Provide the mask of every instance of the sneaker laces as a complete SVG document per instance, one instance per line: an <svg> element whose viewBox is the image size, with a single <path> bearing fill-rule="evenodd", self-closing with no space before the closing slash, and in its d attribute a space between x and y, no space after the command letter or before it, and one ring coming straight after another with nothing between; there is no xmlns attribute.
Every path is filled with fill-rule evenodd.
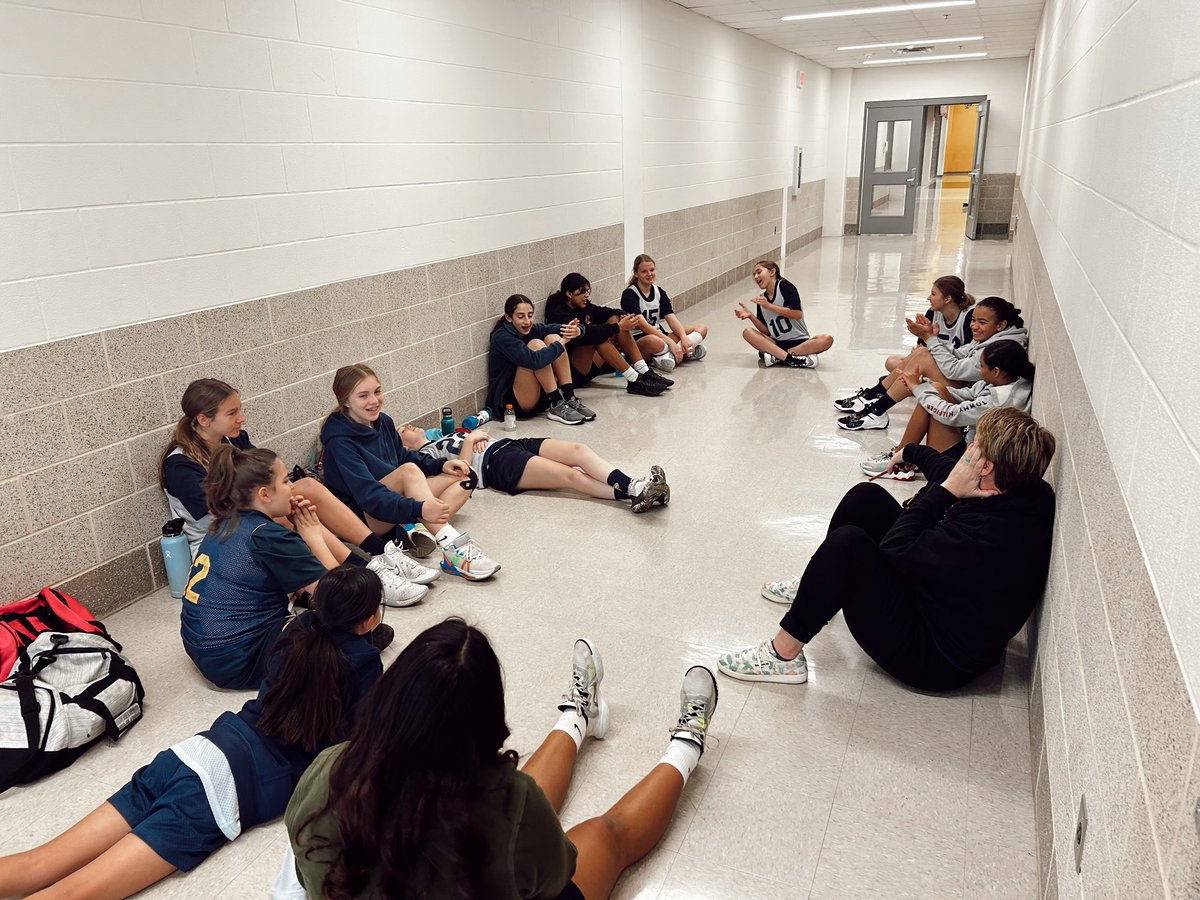
<svg viewBox="0 0 1200 900"><path fill-rule="evenodd" d="M561 696L565 704L569 704L575 708L579 714L587 718L587 709L591 704L592 694L587 685L586 673L575 670L572 676L572 687L570 692Z"/></svg>
<svg viewBox="0 0 1200 900"><path fill-rule="evenodd" d="M691 739L699 745L702 752L705 748L707 737L707 720L705 716L705 707L703 703L695 702L689 700L680 715L676 725L667 730L672 738Z"/></svg>

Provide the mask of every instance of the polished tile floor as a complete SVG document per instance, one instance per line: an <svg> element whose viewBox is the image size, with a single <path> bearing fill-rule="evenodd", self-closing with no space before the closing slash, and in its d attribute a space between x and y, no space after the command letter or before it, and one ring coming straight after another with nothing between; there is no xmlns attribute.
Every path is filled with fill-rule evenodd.
<svg viewBox="0 0 1200 900"><path fill-rule="evenodd" d="M678 372L676 389L660 399L626 397L621 380L604 378L584 395L600 419L574 429L540 420L521 424L520 433L583 440L621 468L642 473L652 462L664 465L673 490L671 506L637 518L620 505L544 493L511 497L484 491L471 502L461 521L505 567L492 583L473 585L442 579L422 607L388 613L401 641L450 613L465 616L489 632L505 667L512 747L527 755L556 718L555 706L569 679L571 642L590 635L604 653L613 723L606 741L586 743L562 820L569 825L604 809L660 758L677 705L678 678L690 663L713 664L719 651L748 645L772 633L782 609L758 597L761 581L796 575L820 539L839 496L859 479L857 460L886 446L884 432L840 433L829 401L876 377L883 354L909 342L901 316L923 310L931 278L957 271L976 295L1010 292L1008 244L964 241L959 197L933 193L922 206L916 237L825 239L788 258L783 272L799 286L811 328L837 338L817 371L760 370L730 309L755 291L750 281L683 314L710 326L709 357ZM969 689L947 696L918 695L892 682L858 650L839 616L810 646L808 685L748 685L723 678L709 748L661 845L617 885L620 898L1033 898L1036 885L1024 643L1018 637L1005 663ZM139 669L148 689L147 716L118 746L99 746L62 774L0 797L0 853L51 837L104 799L158 750L206 726L220 711L238 706L246 695L207 689L179 647L176 602L162 591L111 617L110 626ZM276 824L252 830L186 877L173 876L147 893L156 897L265 897L278 865L285 832ZM904 415L893 415L892 436L898 436ZM899 497L916 487L890 483Z"/></svg>

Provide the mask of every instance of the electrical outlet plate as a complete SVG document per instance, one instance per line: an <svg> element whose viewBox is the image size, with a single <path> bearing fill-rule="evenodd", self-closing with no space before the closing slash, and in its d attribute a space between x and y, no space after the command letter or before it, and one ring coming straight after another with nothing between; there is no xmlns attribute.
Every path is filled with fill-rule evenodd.
<svg viewBox="0 0 1200 900"><path fill-rule="evenodd" d="M1081 796L1080 805L1075 836L1075 862L1077 874L1082 872L1082 864L1084 845L1086 837L1088 823L1086 803L1086 796Z"/></svg>

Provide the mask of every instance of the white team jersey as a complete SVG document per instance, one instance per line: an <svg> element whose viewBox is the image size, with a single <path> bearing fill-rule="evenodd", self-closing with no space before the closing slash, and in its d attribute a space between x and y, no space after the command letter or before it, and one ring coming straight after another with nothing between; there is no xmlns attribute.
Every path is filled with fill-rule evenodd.
<svg viewBox="0 0 1200 900"><path fill-rule="evenodd" d="M660 322L660 293L657 285L651 285L650 297L643 296L639 288L635 284L633 288L638 296L641 312L648 322L657 326Z"/></svg>
<svg viewBox="0 0 1200 900"><path fill-rule="evenodd" d="M466 435L457 432L427 443L420 448L419 452L436 459L448 460L459 459ZM490 440L481 444L476 444L476 450L472 452L469 463L479 476L480 481L479 488L485 488L483 459L485 454L492 445Z"/></svg>
<svg viewBox="0 0 1200 900"><path fill-rule="evenodd" d="M759 306L757 312L758 319L767 327L770 336L773 340L787 343L807 340L810 336L803 319L796 319L777 313L771 312ZM774 305L786 306L781 280L776 286L775 297L766 299Z"/></svg>
<svg viewBox="0 0 1200 900"><path fill-rule="evenodd" d="M973 340L968 325L971 310L969 309L960 313L953 325L948 325L941 311L934 311L931 321L938 327L938 339L948 341L951 347L956 349Z"/></svg>

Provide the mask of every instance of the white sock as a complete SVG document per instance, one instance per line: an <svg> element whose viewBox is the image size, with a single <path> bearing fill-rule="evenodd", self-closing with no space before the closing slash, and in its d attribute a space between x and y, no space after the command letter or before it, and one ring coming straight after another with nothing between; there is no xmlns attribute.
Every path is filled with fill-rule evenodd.
<svg viewBox="0 0 1200 900"><path fill-rule="evenodd" d="M447 544L452 542L461 535L451 524L446 524L439 529L434 536L437 543L443 547Z"/></svg>
<svg viewBox="0 0 1200 900"><path fill-rule="evenodd" d="M632 382L636 382L639 374L632 366L621 373L626 380Z"/></svg>
<svg viewBox="0 0 1200 900"><path fill-rule="evenodd" d="M698 332L694 331L689 333L688 333L686 337L689 343L694 347L702 343L704 339L702 335Z"/></svg>
<svg viewBox="0 0 1200 900"><path fill-rule="evenodd" d="M649 367L645 360L639 360L633 363L632 366L639 374L647 374L649 371Z"/></svg>
<svg viewBox="0 0 1200 900"><path fill-rule="evenodd" d="M659 764L667 764L673 766L681 773L685 785L692 772L697 766L701 756L701 748L693 741L681 738L674 738L669 741L668 747Z"/></svg>
<svg viewBox="0 0 1200 900"><path fill-rule="evenodd" d="M578 710L571 708L562 712L558 721L551 729L562 731L569 735L575 742L577 750L581 748L582 743L587 733L588 721Z"/></svg>

